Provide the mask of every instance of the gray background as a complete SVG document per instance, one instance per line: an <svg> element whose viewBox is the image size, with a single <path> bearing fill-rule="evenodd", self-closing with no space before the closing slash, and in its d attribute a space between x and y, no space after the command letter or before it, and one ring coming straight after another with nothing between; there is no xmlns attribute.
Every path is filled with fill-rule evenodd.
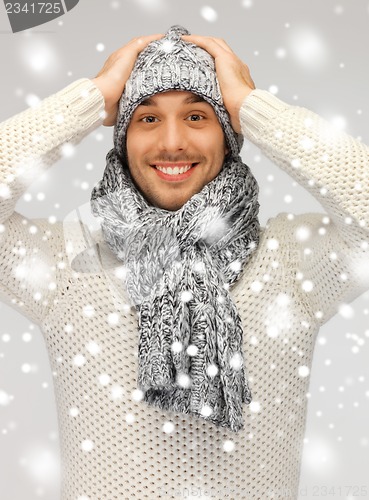
<svg viewBox="0 0 369 500"><path fill-rule="evenodd" d="M278 97L290 103L309 108L369 144L368 119L369 113L368 93L369 0L186 0L81 0L72 11L56 20L27 32L12 35L2 2L0 6L1 99L0 118L5 119L81 77L93 77L111 52L135 36L165 31L171 24L183 24L193 33L222 37L250 67L257 86L277 93ZM319 333L311 376L310 397L300 488L300 499L333 498L341 499L369 498L369 292L354 301L348 318L338 314ZM5 305L0 305L0 499L7 500L59 499L59 456L57 422L51 372L42 336L37 327ZM56 217L61 220L74 208L88 201L91 188L101 175L105 164L105 154L111 146L112 129L101 127L84 140L77 148L34 183L16 209L30 217ZM257 148L246 143L243 153L244 160L250 165L260 184L261 222L281 211L297 213L322 210L320 205L290 178L261 156Z"/></svg>

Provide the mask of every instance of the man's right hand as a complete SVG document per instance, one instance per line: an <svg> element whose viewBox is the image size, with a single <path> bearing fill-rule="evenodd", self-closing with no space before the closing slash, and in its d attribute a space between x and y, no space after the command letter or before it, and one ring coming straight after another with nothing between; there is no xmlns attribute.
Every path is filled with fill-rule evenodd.
<svg viewBox="0 0 369 500"><path fill-rule="evenodd" d="M150 42L162 38L164 34L154 34L156 35L144 36L132 39L129 43L112 53L106 61L103 67L94 79L91 79L101 92L105 101L105 111L106 115L103 124L106 126L111 126L115 124L117 116L118 106L118 102L123 92L124 88L133 68L138 55Z"/></svg>

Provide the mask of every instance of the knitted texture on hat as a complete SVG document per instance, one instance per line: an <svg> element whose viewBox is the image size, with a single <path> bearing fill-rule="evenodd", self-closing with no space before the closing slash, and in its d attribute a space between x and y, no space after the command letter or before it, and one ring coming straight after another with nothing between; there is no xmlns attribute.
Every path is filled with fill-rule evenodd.
<svg viewBox="0 0 369 500"><path fill-rule="evenodd" d="M138 371L138 386L144 393L144 401L163 409L191 414L236 431L243 429L242 403L251 403L251 394L246 377L243 352L243 332L240 317L229 293L230 287L236 282L259 241L258 202L258 185L249 168L239 160L227 159L217 177L206 185L177 211L168 211L150 205L134 185L129 170L124 168L116 151L112 149L107 156L107 164L103 178L92 191L91 205L93 214L101 218L103 237L110 249L123 263L125 270L125 285L132 303L137 308L139 327Z"/></svg>
<svg viewBox="0 0 369 500"><path fill-rule="evenodd" d="M125 157L126 132L133 113L137 106L146 98L155 94L171 90L189 91L200 96L207 102L212 105L224 132L231 156L238 158L243 141L242 135L236 134L231 125L229 115L224 106L215 69L214 59L208 52L197 46L181 39L181 34L190 34L186 29L179 26L172 26L162 39L150 43L139 55L129 78L126 83L125 88L119 103L119 109L114 134L114 145L117 152L121 157Z"/></svg>

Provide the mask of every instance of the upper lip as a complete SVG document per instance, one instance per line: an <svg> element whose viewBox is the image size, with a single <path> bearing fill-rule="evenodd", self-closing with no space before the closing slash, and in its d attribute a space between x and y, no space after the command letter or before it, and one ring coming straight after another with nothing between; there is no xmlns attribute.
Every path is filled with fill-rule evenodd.
<svg viewBox="0 0 369 500"><path fill-rule="evenodd" d="M151 166L160 166L165 168L168 167L179 167L179 168L194 164L197 162L192 162L189 161L185 162L156 162L151 164Z"/></svg>

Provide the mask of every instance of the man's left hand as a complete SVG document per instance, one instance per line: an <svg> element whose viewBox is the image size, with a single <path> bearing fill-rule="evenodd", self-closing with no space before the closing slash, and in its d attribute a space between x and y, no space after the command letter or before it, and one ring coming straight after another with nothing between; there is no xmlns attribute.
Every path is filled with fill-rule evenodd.
<svg viewBox="0 0 369 500"><path fill-rule="evenodd" d="M192 35L182 35L182 39L187 42L193 43L207 51L215 59L215 67L225 107L230 115L232 126L238 134L241 130L239 118L239 113L242 103L246 97L256 87L251 77L248 66L240 60L224 40L218 38Z"/></svg>

